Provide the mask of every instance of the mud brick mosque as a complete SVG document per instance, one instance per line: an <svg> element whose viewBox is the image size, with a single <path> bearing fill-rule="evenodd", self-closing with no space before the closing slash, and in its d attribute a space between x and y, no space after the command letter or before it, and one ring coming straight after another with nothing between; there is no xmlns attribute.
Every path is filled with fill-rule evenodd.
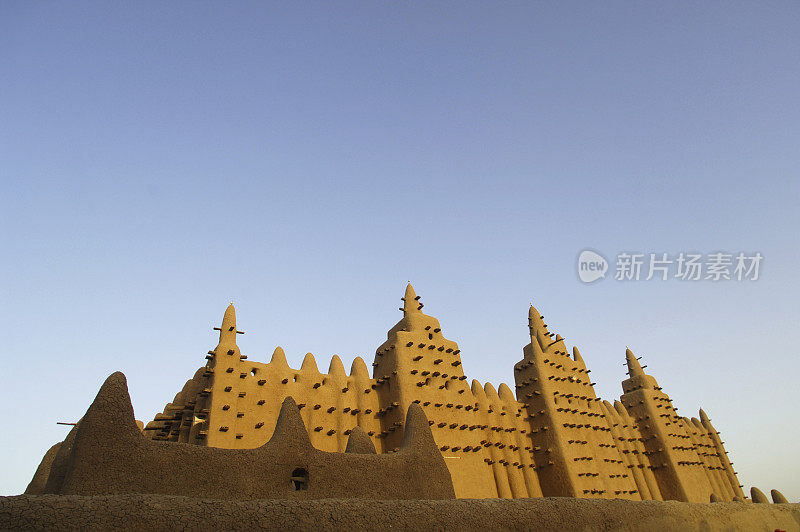
<svg viewBox="0 0 800 532"><path fill-rule="evenodd" d="M741 500L746 499L719 435L702 409L698 418L681 417L655 379L646 373L630 349L625 352L629 378L622 382L623 395L612 403L596 397L586 364L575 346L569 354L562 336L550 332L541 314L531 305L528 320L531 342L523 348L523 359L514 365L515 389L466 380L457 343L445 338L438 320L422 312L423 306L410 283L403 299L403 318L388 331L387 340L376 349L371 377L364 360L356 357L348 374L338 356L333 356L326 374L320 373L312 353L307 354L299 370L289 368L282 348L276 348L269 363L249 361L236 344L237 331L234 305L227 307L219 332L219 344L206 355L207 362L143 431L147 438L223 449L257 449L272 439L286 397L295 401L312 446L321 451L345 453L352 434L365 434L379 456L402 450L408 413L413 408L422 410L451 477L456 498L517 498L551 496L641 500L672 500L696 502Z"/></svg>

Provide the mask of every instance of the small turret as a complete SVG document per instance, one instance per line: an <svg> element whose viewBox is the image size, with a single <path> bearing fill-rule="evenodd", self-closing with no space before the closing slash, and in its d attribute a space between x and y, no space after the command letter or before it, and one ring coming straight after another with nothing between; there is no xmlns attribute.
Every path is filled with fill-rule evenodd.
<svg viewBox="0 0 800 532"><path fill-rule="evenodd" d="M751 498L754 504L755 503L769 504L769 501L765 494L759 489L757 487L753 486L750 491L751 493Z"/></svg>
<svg viewBox="0 0 800 532"><path fill-rule="evenodd" d="M471 391L476 398L480 397L481 395L485 396L485 393L480 383L477 379L473 379L471 385Z"/></svg>
<svg viewBox="0 0 800 532"><path fill-rule="evenodd" d="M351 369L350 374L351 377L357 377L364 380L369 380L369 374L368 369L364 360L360 357L355 357L351 365Z"/></svg>
<svg viewBox="0 0 800 532"><path fill-rule="evenodd" d="M492 384L487 382L484 386L484 391L489 402L499 402L499 396L496 389Z"/></svg>
<svg viewBox="0 0 800 532"><path fill-rule="evenodd" d="M280 347L276 347L271 357L270 364L283 369L287 369L289 368L284 350Z"/></svg>
<svg viewBox="0 0 800 532"><path fill-rule="evenodd" d="M301 365L301 371L309 372L314 373L319 373L319 371L314 357L312 353L307 353L305 356Z"/></svg>
<svg viewBox="0 0 800 532"><path fill-rule="evenodd" d="M507 384L501 383L498 388L498 394L500 399L506 402L512 402L516 401L513 393L510 389Z"/></svg>
<svg viewBox="0 0 800 532"><path fill-rule="evenodd" d="M772 499L775 504L786 504L789 502L788 501L782 493L776 489L772 489L771 491L771 495Z"/></svg>
<svg viewBox="0 0 800 532"><path fill-rule="evenodd" d="M341 360L338 355L333 355L329 367L328 373L332 378L344 381L346 377L345 369Z"/></svg>

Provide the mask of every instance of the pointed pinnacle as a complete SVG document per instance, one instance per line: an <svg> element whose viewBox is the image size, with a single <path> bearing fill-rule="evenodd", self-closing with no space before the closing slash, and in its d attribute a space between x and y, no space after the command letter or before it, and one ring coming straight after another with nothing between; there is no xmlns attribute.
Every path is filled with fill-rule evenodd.
<svg viewBox="0 0 800 532"><path fill-rule="evenodd" d="M477 397L482 395L485 396L485 392L479 381L475 379L473 379L471 385L471 390L473 394L473 395Z"/></svg>
<svg viewBox="0 0 800 532"><path fill-rule="evenodd" d="M278 345L273 352L271 359L269 363L279 365L279 366L288 368L288 365L284 350Z"/></svg>
<svg viewBox="0 0 800 532"><path fill-rule="evenodd" d="M339 356L334 354L331 359L328 371L329 375L335 378L339 378L343 379L346 378L346 374L344 366Z"/></svg>
<svg viewBox="0 0 800 532"><path fill-rule="evenodd" d="M410 313L415 313L419 312L422 306L418 301L420 297L416 295L413 286L409 283L406 288L404 297L402 298L404 302L403 309L404 315L408 315Z"/></svg>
<svg viewBox="0 0 800 532"><path fill-rule="evenodd" d="M301 365L301 371L303 370L314 373L319 373L319 372L314 355L311 353L307 353L305 356Z"/></svg>
<svg viewBox="0 0 800 532"><path fill-rule="evenodd" d="M630 349L626 349L626 360L630 377L641 376L645 375L644 371L638 360Z"/></svg>
<svg viewBox="0 0 800 532"><path fill-rule="evenodd" d="M788 501L782 493L776 489L772 489L771 491L771 495L772 499L775 504L784 504L788 503Z"/></svg>
<svg viewBox="0 0 800 532"><path fill-rule="evenodd" d="M311 448L312 446L306 428L299 411L297 404L291 396L287 396L282 403L274 431L268 443L284 446L290 446L304 448Z"/></svg>
<svg viewBox="0 0 800 532"><path fill-rule="evenodd" d="M531 304L529 310L528 316L529 320L529 326L532 332L544 326L543 318L536 308Z"/></svg>
<svg viewBox="0 0 800 532"><path fill-rule="evenodd" d="M366 379L370 378L369 377L368 369L364 360L360 357L355 357L351 365L351 369L350 374L351 377L360 377Z"/></svg>
<svg viewBox="0 0 800 532"><path fill-rule="evenodd" d="M355 426L351 431L347 441L345 452L347 453L370 454L377 454L374 445L368 435L359 426Z"/></svg>
<svg viewBox="0 0 800 532"><path fill-rule="evenodd" d="M498 394L501 399L507 401L514 401L515 399L514 395L506 383L501 383L498 388Z"/></svg>
<svg viewBox="0 0 800 532"><path fill-rule="evenodd" d="M231 303L226 309L223 318L222 323L220 327L214 327L215 330L219 330L220 332L219 344L222 345L236 347L236 317L234 305Z"/></svg>
<svg viewBox="0 0 800 532"><path fill-rule="evenodd" d="M754 503L764 503L769 504L769 501L765 494L761 490L754 486L751 489L751 498Z"/></svg>
<svg viewBox="0 0 800 532"><path fill-rule="evenodd" d="M577 346L573 346L573 351L572 349L573 355L573 359L577 362L584 363L583 359Z"/></svg>

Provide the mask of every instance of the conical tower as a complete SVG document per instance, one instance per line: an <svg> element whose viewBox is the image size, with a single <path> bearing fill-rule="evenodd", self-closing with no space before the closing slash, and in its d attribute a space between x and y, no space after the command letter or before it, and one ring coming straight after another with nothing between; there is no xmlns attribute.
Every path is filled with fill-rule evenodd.
<svg viewBox="0 0 800 532"><path fill-rule="evenodd" d="M654 378L644 372L644 368L631 350L626 349L626 360L629 378L622 382L623 394L620 400L634 420L643 440L645 451L663 499L697 502L708 502L714 490L705 471L705 465L696 448L692 443L692 435L686 428L681 417L677 413L668 395L664 393Z"/></svg>
<svg viewBox="0 0 800 532"><path fill-rule="evenodd" d="M614 440L610 423L595 392L587 369L579 351L575 348L570 357L563 338L549 331L541 314L531 305L528 318L531 343L524 347L524 359L515 366L518 400L525 404L530 418L534 457L544 496L563 496L640 499L641 495Z"/></svg>
<svg viewBox="0 0 800 532"><path fill-rule="evenodd" d="M236 327L236 315L233 302L226 309L220 327L215 327L219 332L219 341L216 347L208 353L206 367L204 373L207 385L199 394L195 408L195 414L189 436L190 443L201 443L208 446L239 448L236 436L237 413L241 410L238 406L238 401L244 397L236 390L242 377L241 362L245 358L241 353L236 341L237 334L242 334ZM202 440L197 442L191 440Z"/></svg>
<svg viewBox="0 0 800 532"><path fill-rule="evenodd" d="M376 351L373 376L383 409L379 412L382 418L384 449L390 451L399 447L403 436L403 418L408 407L414 403L420 404L429 420L433 434L449 468L457 496L463 498L495 497L491 482L492 475L484 455L480 432L474 429L474 400L463 372L457 343L445 338L437 319L422 312L422 304L410 282L406 288L402 307L403 317L389 330L386 341Z"/></svg>
<svg viewBox="0 0 800 532"><path fill-rule="evenodd" d="M700 419L693 418L693 422L698 428L703 430L709 442L706 447L706 452L715 464L715 470L717 474L718 482L726 491L730 491L733 497L746 498L742 490L743 486L739 482L737 475L732 463L728 458L728 454L720 437L720 432L715 429L705 411L702 409L699 409Z"/></svg>

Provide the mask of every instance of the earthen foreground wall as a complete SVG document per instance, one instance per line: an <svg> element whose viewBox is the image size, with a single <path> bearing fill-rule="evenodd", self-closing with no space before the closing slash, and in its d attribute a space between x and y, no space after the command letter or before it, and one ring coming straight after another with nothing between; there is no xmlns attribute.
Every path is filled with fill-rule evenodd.
<svg viewBox="0 0 800 532"><path fill-rule="evenodd" d="M325 452L313 447L295 401L288 396L282 403L273 433L263 445L250 449L227 449L183 443L155 441L145 437L135 420L124 374L117 372L108 377L84 416L76 425L62 444L46 456L26 493L95 496L144 493L212 499L281 499L302 500L328 498L358 499L439 499L455 497L448 470L432 436L424 410L413 404L407 411L405 435L397 453L378 454L363 431L357 427L351 432L344 452Z"/></svg>
<svg viewBox="0 0 800 532"><path fill-rule="evenodd" d="M353 428L361 427L380 454L396 452L404 435L405 413L413 403L423 407L434 438L451 475L457 498L514 498L555 496L708 502L712 493L722 502L745 497L716 430L701 410L701 420L678 417L668 397L643 370L631 352L626 353L630 376L623 384L623 396L613 404L597 398L583 358L576 347L569 354L563 338L550 332L541 315L532 306L529 313L530 342L523 350L523 360L514 366L516 396L505 383L497 387L466 380L457 343L445 338L438 320L423 313L419 298L409 284L403 302L403 318L389 330L386 341L376 351L371 378L364 360L356 357L348 374L338 356L333 356L326 374L320 372L312 354L307 354L299 370L289 367L282 349L277 347L269 363L252 362L242 355L236 343L236 320L233 305L225 311L218 346L207 354L207 362L144 431L152 439L234 449L252 449L264 444L271 438L284 398L291 397L296 401L313 447L324 451L343 452Z"/></svg>

